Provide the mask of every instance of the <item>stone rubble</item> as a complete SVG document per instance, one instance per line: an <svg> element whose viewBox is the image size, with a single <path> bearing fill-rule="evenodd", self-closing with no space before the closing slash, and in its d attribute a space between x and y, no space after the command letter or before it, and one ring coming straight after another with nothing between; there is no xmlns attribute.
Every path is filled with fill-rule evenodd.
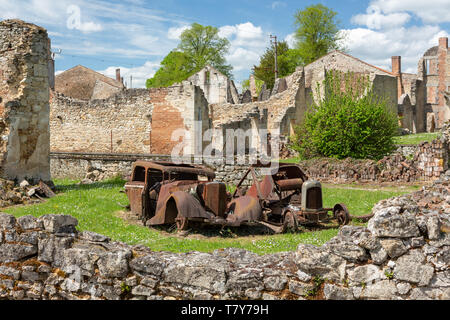
<svg viewBox="0 0 450 320"><path fill-rule="evenodd" d="M49 197L48 191L49 187L47 186L44 191L43 183L36 185L30 185L27 180L23 180L18 184L13 181L0 178L0 208L21 204L32 204L41 202L43 198Z"/></svg>
<svg viewBox="0 0 450 320"><path fill-rule="evenodd" d="M37 218L30 216L16 218L7 214L0 214L0 299L96 299L109 300L130 299L134 300L175 299L324 299L339 300L370 299L397 300L450 299L450 170L439 180L418 192L381 201L372 208L374 216L366 226L344 226L339 230L339 234L321 247L301 243L295 252L283 252L261 256L245 250L231 248L215 250L211 253L192 252L186 253L156 252L144 246L134 246L112 241L107 237L88 231L78 232L75 228L78 222L72 216L51 214Z"/></svg>

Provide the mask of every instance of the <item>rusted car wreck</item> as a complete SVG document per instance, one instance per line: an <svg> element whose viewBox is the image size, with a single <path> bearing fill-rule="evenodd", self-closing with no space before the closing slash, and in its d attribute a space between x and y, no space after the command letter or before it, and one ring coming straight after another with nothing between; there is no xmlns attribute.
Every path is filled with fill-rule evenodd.
<svg viewBox="0 0 450 320"><path fill-rule="evenodd" d="M280 164L279 168L276 173L263 176L258 180L256 170L271 166L258 164L250 166L238 184L233 194L228 193L225 183L214 181L215 173L211 170L204 167L185 164L178 165L168 162L156 162L138 161L133 164L131 179L125 185L125 191L130 202L130 209L136 215L148 226L175 224L178 230L185 230L195 223L224 226L263 225L278 233L297 229L298 225L312 224L336 219L341 224L347 224L350 220L350 216L344 204L337 204L332 208L323 208L321 184L317 181L310 180L297 164ZM244 182L249 180L251 174L250 188L243 187Z"/></svg>

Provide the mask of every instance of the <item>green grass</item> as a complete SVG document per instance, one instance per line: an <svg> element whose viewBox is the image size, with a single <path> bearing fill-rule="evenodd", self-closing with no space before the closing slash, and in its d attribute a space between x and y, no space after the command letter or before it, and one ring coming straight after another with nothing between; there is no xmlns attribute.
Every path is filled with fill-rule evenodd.
<svg viewBox="0 0 450 320"><path fill-rule="evenodd" d="M162 251L183 252L196 251L209 252L214 250L228 247L243 248L261 254L295 250L299 243L321 245L337 234L338 230L334 228L308 232L301 232L293 234L269 235L253 235L237 237L231 231L228 237L210 237L204 236L200 239L193 237L178 237L175 233L169 234L153 229L127 223L116 214L128 203L126 194L118 192L123 189L124 181L117 179L113 179L89 185L76 185L77 181L67 180L55 180L58 192L57 196L39 204L26 206L17 206L4 209L3 212L9 213L16 216L31 215L38 217L47 214L68 214L77 218L79 223L77 227L79 231L88 230L108 236L113 240L133 244L143 244L155 251ZM391 190L373 191L363 190L343 189L338 186L324 185L324 206L332 206L336 203L346 203L351 213L355 215L360 215L369 213L372 206L381 199L387 198L411 191L412 190L395 191Z"/></svg>
<svg viewBox="0 0 450 320"><path fill-rule="evenodd" d="M439 132L436 132L432 133L423 133L400 136L395 137L394 140L395 144L408 144L415 145L425 141L430 142L439 137Z"/></svg>
<svg viewBox="0 0 450 320"><path fill-rule="evenodd" d="M325 207L332 207L337 203L344 203L352 216L358 216L370 214L373 206L381 200L412 192L419 190L420 186L396 187L380 187L374 190L374 186L346 185L341 185L323 184L323 199Z"/></svg>

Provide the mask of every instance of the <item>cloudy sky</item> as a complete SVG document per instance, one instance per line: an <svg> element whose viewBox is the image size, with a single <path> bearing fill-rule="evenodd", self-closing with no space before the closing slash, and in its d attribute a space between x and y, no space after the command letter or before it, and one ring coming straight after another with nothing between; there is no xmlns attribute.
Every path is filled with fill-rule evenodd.
<svg viewBox="0 0 450 320"><path fill-rule="evenodd" d="M46 27L52 42L53 51L62 53L56 55L56 70L60 72L80 64L115 78L115 69L119 67L129 87L132 75L132 87L144 87L146 79L152 76L158 68L160 62L178 43L181 32L193 22L218 27L221 35L228 38L232 44L226 60L234 67L234 79L238 84L249 76L252 66L258 63L259 57L270 44L270 34L275 35L293 45L294 13L312 4L321 3L337 12L346 40L344 44L351 55L390 71L390 56L402 55L403 71L415 73L417 69L417 61L429 47L436 45L439 37L448 36L450 32L450 0L368 0L310 1L286 0L278 1L256 0L223 1L201 0L132 0L114 1L92 0L0 0L0 19L17 18Z"/></svg>

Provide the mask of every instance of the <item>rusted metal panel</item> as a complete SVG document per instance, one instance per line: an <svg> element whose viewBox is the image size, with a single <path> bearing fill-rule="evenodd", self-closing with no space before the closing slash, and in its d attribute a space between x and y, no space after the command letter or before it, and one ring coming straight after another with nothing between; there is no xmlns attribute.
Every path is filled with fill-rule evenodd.
<svg viewBox="0 0 450 320"><path fill-rule="evenodd" d="M139 216L142 215L142 193L144 189L145 185L145 183L134 182L132 183L127 183L125 186L125 190L129 200L130 204L130 208L133 213Z"/></svg>
<svg viewBox="0 0 450 320"><path fill-rule="evenodd" d="M260 203L257 198L249 196L242 196L231 201L228 207L228 214L227 221L232 222L237 222L241 223L245 221L256 221L261 220L262 212L262 208Z"/></svg>
<svg viewBox="0 0 450 320"><path fill-rule="evenodd" d="M225 184L211 181L215 175L211 170L199 166L187 165L178 165L168 162L156 162L138 161L133 165L133 170L146 168L145 181L133 181L126 184L126 190L132 211L142 216L147 221L146 225L176 224L178 229L183 230L187 229L192 221L221 226L239 226L243 224L263 224L276 232L297 229L298 224L305 224L323 222L335 219L340 223L345 224L351 220L345 205L337 205L333 208L322 208L322 191L320 182L309 180L298 165L288 164L282 164L277 172L264 176L259 180L255 170L268 165L257 164L249 168L240 181L232 197L227 193ZM250 173L254 182L247 192L240 186ZM144 180L142 174L138 174L140 180ZM328 211L333 211L333 216L328 215ZM208 179L199 179L203 175ZM137 175L133 172L133 177Z"/></svg>
<svg viewBox="0 0 450 320"><path fill-rule="evenodd" d="M170 224L175 223L176 217L193 218L201 218L210 219L214 217L214 215L207 212L202 206L199 200L192 195L183 191L175 191L169 195L166 201L162 202L162 204L157 211L155 216L148 221L147 225L153 225Z"/></svg>
<svg viewBox="0 0 450 320"><path fill-rule="evenodd" d="M198 186L204 186L202 195L205 207L210 211L214 213L218 217L225 217L226 204L227 200L226 185L223 183L215 182L211 182Z"/></svg>

